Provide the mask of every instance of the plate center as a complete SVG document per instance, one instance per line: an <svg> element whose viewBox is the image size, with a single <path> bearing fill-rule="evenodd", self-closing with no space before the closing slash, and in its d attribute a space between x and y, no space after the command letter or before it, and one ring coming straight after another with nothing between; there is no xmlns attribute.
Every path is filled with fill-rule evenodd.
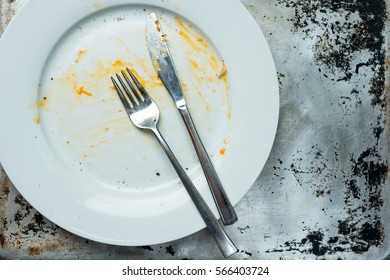
<svg viewBox="0 0 390 280"><path fill-rule="evenodd" d="M167 37L187 102L202 140L212 159L216 164L223 159L223 153L229 141L230 109L228 87L228 81L223 59L208 38L191 23L171 12L158 8L133 5L127 5L100 10L77 23L66 32L52 50L41 76L37 105L39 109L39 115L35 121L40 124L49 145L65 167L70 169L74 175L102 187L128 191L145 192L169 188L174 189L179 186L177 176L156 140L151 133L137 129L130 121L111 83L110 77L127 67L135 71L142 84L150 93L160 108L160 129L174 153L193 180L203 181L203 175L186 129L172 100L155 72L148 53L145 36L145 27L147 15L152 11L161 16L161 23Z"/></svg>

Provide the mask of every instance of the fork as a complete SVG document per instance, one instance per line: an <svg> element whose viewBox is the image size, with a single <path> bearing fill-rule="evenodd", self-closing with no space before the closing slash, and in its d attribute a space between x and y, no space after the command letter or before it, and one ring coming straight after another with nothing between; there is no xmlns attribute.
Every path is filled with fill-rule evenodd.
<svg viewBox="0 0 390 280"><path fill-rule="evenodd" d="M237 248L231 240L206 203L180 164L164 139L159 130L157 125L159 118L159 110L156 104L129 68L126 67L127 75L125 71L121 71L122 77L118 74L115 75L119 83L111 76L112 82L121 101L130 119L137 128L148 130L152 132L165 152L183 184L185 188L203 219L208 229L215 240L224 257L228 257L237 252Z"/></svg>

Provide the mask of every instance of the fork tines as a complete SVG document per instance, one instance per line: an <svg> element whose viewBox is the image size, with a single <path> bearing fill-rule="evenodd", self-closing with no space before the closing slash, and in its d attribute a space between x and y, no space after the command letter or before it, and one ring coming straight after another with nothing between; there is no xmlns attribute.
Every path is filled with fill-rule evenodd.
<svg viewBox="0 0 390 280"><path fill-rule="evenodd" d="M112 82L123 104L127 104L133 108L135 106L139 104L144 100L148 99L149 97L146 91L142 85L136 77L129 68L126 68L128 75L123 71L121 71L123 78L118 74L115 75L120 84L118 84L114 77L111 77Z"/></svg>

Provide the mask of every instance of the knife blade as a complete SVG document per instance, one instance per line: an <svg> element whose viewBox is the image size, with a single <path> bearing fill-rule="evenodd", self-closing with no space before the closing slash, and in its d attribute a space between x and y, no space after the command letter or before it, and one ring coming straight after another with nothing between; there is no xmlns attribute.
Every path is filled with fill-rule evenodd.
<svg viewBox="0 0 390 280"><path fill-rule="evenodd" d="M176 105L187 128L204 173L222 221L226 225L230 225L237 221L237 215L234 208L230 202L219 178L204 147L196 129L193 121L187 106L181 86L167 42L166 34L164 34L158 18L155 13L151 13L147 18L146 29L146 39L152 63L157 73Z"/></svg>

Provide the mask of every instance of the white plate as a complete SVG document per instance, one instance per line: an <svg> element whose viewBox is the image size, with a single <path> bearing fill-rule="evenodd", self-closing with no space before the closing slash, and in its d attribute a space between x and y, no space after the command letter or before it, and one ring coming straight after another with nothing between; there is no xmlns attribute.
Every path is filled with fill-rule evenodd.
<svg viewBox="0 0 390 280"><path fill-rule="evenodd" d="M235 204L245 195L260 173L270 152L276 131L279 108L278 84L272 56L262 33L256 23L239 1L213 0L190 1L176 0L162 1L158 0L46 1L30 0L18 13L8 27L0 41L0 96L1 100L0 121L2 132L0 147L1 162L10 178L21 193L39 212L60 226L78 235L101 242L122 245L143 245L160 243L180 238L202 229L205 225L154 138L149 134L135 128L128 119L114 91L110 86L110 76L125 66L135 69L159 105L161 112L161 130L176 155L216 215L216 209L187 133L173 102L157 78L148 55L144 32L147 13L154 11L161 17L161 22L166 33L194 121L231 200ZM223 60L228 72L218 77L223 68Z"/></svg>

